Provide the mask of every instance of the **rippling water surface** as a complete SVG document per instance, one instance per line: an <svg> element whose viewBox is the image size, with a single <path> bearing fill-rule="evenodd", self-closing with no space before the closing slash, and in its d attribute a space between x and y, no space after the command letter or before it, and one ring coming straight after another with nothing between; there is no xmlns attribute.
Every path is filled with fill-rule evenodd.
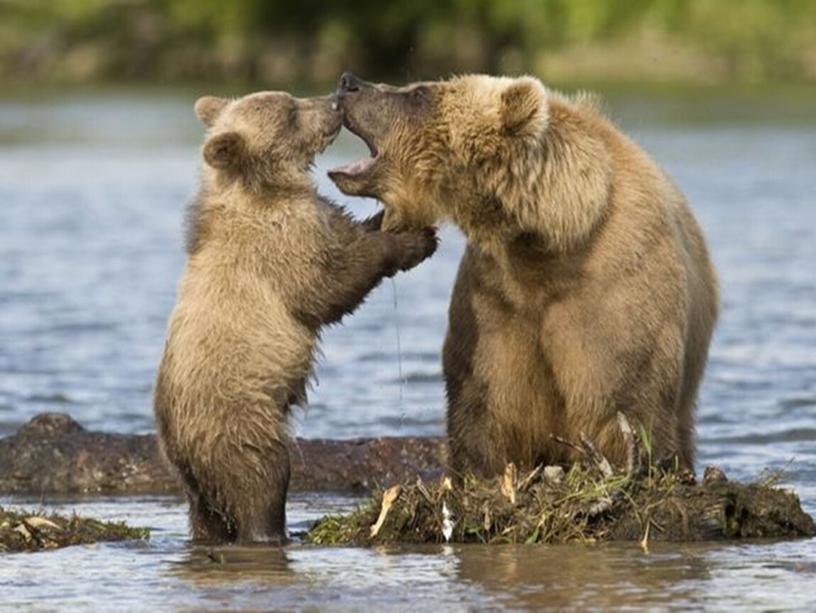
<svg viewBox="0 0 816 613"><path fill-rule="evenodd" d="M0 435L9 433L39 411L67 411L90 428L130 432L152 431L150 392L181 265L181 215L195 188L200 130L191 111L193 96L121 92L0 99ZM382 606L447 605L451 607L658 604L765 607L814 605L815 541L727 546L661 547L647 556L631 546L584 548L443 548L368 551L294 546L283 553L255 549L226 551L226 565L215 565L185 541L183 507L174 499L46 502L157 528L150 545L109 545L6 558L0 566L4 604L30 604L52 598L83 607L120 601L124 606L245 607L355 606L371 601ZM809 512L816 512L816 110L816 105L779 98L614 96L608 105L625 129L663 164L685 191L706 233L721 278L723 310L701 396L698 425L700 464L718 463L734 478L751 478L764 469L786 467L787 483L798 490ZM464 241L450 227L435 258L383 285L350 320L326 333L309 409L298 417L298 435L338 438L379 435L437 435L443 433L444 401L439 357L452 281ZM315 176L322 190L361 215L372 212L374 203L344 199L325 177L325 168L365 152L360 144L343 135L321 160ZM353 504L345 499L301 495L289 505L295 531L326 510Z"/></svg>

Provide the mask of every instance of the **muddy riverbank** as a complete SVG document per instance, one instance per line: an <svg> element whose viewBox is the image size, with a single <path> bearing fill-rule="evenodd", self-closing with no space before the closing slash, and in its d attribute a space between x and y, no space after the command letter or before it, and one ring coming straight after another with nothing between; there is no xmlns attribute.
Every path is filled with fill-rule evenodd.
<svg viewBox="0 0 816 613"><path fill-rule="evenodd" d="M576 467L554 484L539 476L505 483L486 483L454 490L439 480L446 460L443 439L383 437L345 441L297 439L291 443L292 491L380 492L373 502L346 519L326 518L340 535L323 536L315 541L371 544L384 540L369 539L369 529L382 513L382 489L397 483L403 483L398 512L389 514L392 525L384 542L440 542L448 517L441 508L458 518L459 531L455 533L457 542L567 542L573 540L638 540L654 524L656 540L685 541L755 537L799 537L816 535L813 519L802 510L798 497L768 485L725 483L725 478L712 480L709 469L700 483L691 474L667 472L657 479L651 468L617 474L604 459L604 470L597 474L597 467ZM91 494L145 494L178 493L178 482L163 462L155 435L128 435L88 431L67 414L45 413L33 418L13 435L0 440L0 495ZM550 526L551 538L542 522L555 518L562 522L557 530ZM438 484L426 488L416 477ZM508 486L514 495L507 498Z"/></svg>

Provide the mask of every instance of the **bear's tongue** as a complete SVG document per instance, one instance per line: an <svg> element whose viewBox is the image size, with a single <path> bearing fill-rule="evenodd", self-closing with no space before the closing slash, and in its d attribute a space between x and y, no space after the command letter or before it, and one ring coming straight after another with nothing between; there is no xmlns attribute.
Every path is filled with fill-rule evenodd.
<svg viewBox="0 0 816 613"><path fill-rule="evenodd" d="M342 173L348 175L356 175L364 173L371 166L375 159L374 157L371 157L358 160L332 169L331 172L338 173Z"/></svg>

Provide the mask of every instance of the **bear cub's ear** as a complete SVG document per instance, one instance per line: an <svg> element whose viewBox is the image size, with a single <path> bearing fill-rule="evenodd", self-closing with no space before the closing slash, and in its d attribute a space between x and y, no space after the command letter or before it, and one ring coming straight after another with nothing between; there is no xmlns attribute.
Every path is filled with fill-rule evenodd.
<svg viewBox="0 0 816 613"><path fill-rule="evenodd" d="M219 115L229 102L229 99L211 96L205 96L198 99L195 104L195 112L197 116L206 126L211 127Z"/></svg>
<svg viewBox="0 0 816 613"><path fill-rule="evenodd" d="M241 163L244 156L245 148L245 143L243 138L238 132L226 132L211 137L205 144L203 150L203 157L207 164L216 169L233 169L238 167Z"/></svg>
<svg viewBox="0 0 816 613"><path fill-rule="evenodd" d="M546 90L539 80L530 77L522 77L514 80L502 93L501 98L500 119L503 131L508 135L529 136L540 136L546 129L548 121L548 104Z"/></svg>

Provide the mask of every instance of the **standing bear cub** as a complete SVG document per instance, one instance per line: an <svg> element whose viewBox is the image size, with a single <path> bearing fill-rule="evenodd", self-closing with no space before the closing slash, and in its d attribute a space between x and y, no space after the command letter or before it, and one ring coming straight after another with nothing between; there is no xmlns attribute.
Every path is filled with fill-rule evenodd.
<svg viewBox="0 0 816 613"><path fill-rule="evenodd" d="M203 149L204 166L201 190L190 212L187 242L188 259L180 283L155 390L155 415L164 453L181 475L189 501L193 538L214 541L283 541L285 537L285 506L290 470L287 448L287 417L292 405L303 402L321 325L336 322L357 307L382 278L413 267L435 252L436 239L432 231L393 233L380 232L376 218L361 225L317 194L308 173L314 157L334 139L341 127L341 116L331 98L297 99L285 93L261 92L234 101L206 96L196 102L196 113L210 130Z"/></svg>
<svg viewBox="0 0 816 613"><path fill-rule="evenodd" d="M402 87L370 84L346 73L337 88L346 126L368 143L372 157L331 171L330 175L344 193L377 197L385 206L384 228L423 226L447 219L459 226L468 240L451 299L443 362L448 401L447 423L452 469L489 475L500 472L509 461L524 466L574 460L574 450L555 441L553 435L577 442L583 431L613 461L623 463L626 449L615 417L619 411L648 431L655 456L677 455L684 466L692 466L694 457L693 412L718 308L716 277L700 230L681 192L648 156L610 123L587 97L568 98L544 87L538 79L472 75Z"/></svg>

